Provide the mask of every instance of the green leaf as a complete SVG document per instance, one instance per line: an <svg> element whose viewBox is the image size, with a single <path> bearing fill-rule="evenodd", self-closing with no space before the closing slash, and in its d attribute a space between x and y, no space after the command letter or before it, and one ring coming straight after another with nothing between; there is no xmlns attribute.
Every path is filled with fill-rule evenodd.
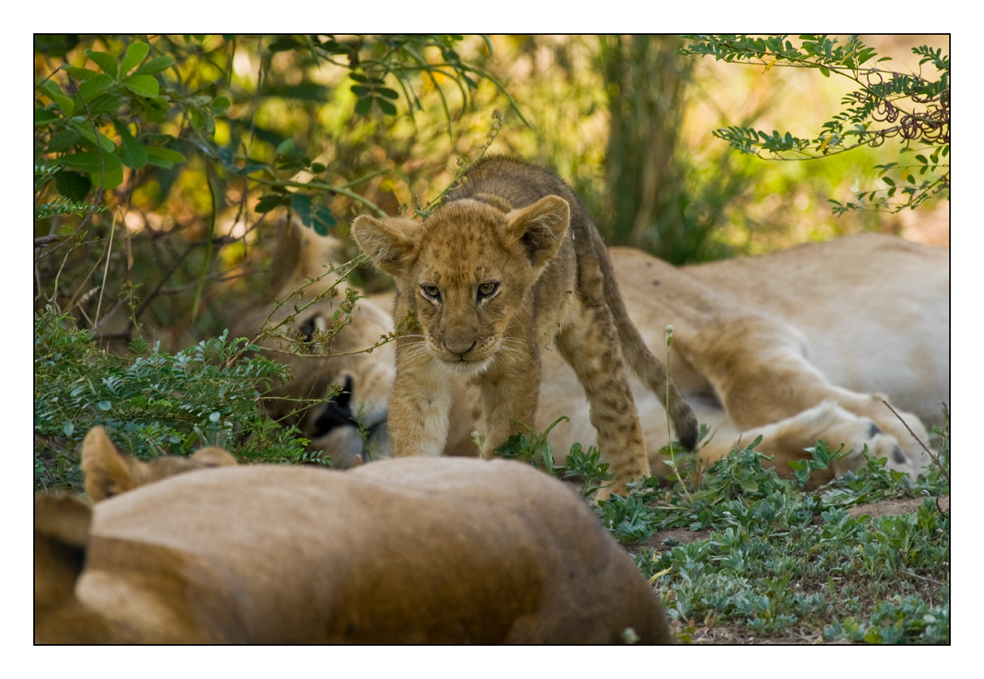
<svg viewBox="0 0 984 679"><path fill-rule="evenodd" d="M34 122L35 126L46 125L61 118L58 115L44 108L34 108Z"/></svg>
<svg viewBox="0 0 984 679"><path fill-rule="evenodd" d="M63 425L62 430L66 437L70 437L74 431L74 427L73 423L69 422L65 422Z"/></svg>
<svg viewBox="0 0 984 679"><path fill-rule="evenodd" d="M95 115L105 113L114 113L120 109L121 105L121 100L115 94L102 94L92 101L87 103L87 107L90 114Z"/></svg>
<svg viewBox="0 0 984 679"><path fill-rule="evenodd" d="M226 113L231 104L230 100L224 96L220 96L213 100L210 105L211 112L215 116L222 116Z"/></svg>
<svg viewBox="0 0 984 679"><path fill-rule="evenodd" d="M396 115L397 111L396 107L389 101L381 98L378 98L374 100L383 112L389 115Z"/></svg>
<svg viewBox="0 0 984 679"><path fill-rule="evenodd" d="M290 50L301 46L301 44L289 36L282 36L270 44L268 48L271 52L277 52Z"/></svg>
<svg viewBox="0 0 984 679"><path fill-rule="evenodd" d="M288 204L290 201L290 196L272 194L261 197L254 210L259 213L265 213L271 211L277 207Z"/></svg>
<svg viewBox="0 0 984 679"><path fill-rule="evenodd" d="M821 66L819 69L822 75L825 77L829 78L830 76L830 72L828 69Z"/></svg>
<svg viewBox="0 0 984 679"><path fill-rule="evenodd" d="M108 400L104 400L97 403L98 408L103 411L107 411L111 409L111 404Z"/></svg>
<svg viewBox="0 0 984 679"><path fill-rule="evenodd" d="M65 117L68 118L72 116L74 111L74 104L71 98L65 96L57 84L53 80L48 80L39 88L52 99L60 109Z"/></svg>
<svg viewBox="0 0 984 679"><path fill-rule="evenodd" d="M158 82L152 76L144 75L134 75L123 79L122 84L133 93L139 96L148 97L152 97L157 95L159 90Z"/></svg>
<svg viewBox="0 0 984 679"><path fill-rule="evenodd" d="M111 87L114 83L114 79L108 75L104 74L98 74L83 83L79 89L79 94L84 101L88 102Z"/></svg>
<svg viewBox="0 0 984 679"><path fill-rule="evenodd" d="M753 493L757 492L759 488L758 484L755 480L751 479L742 479L738 482L743 491L747 493Z"/></svg>
<svg viewBox="0 0 984 679"><path fill-rule="evenodd" d="M328 235L329 229L331 227L337 226L337 221L333 216L329 208L323 204L318 204L315 208L312 217L313 224L312 225L315 232L322 236Z"/></svg>
<svg viewBox="0 0 984 679"><path fill-rule="evenodd" d="M144 42L135 42L130 45L127 50L125 56L121 62L119 71L120 75L125 75L142 61L146 57L149 52L149 45Z"/></svg>
<svg viewBox="0 0 984 679"><path fill-rule="evenodd" d="M357 97L363 97L367 95L371 92L371 88L365 85L354 85L349 88Z"/></svg>
<svg viewBox="0 0 984 679"><path fill-rule="evenodd" d="M92 127L86 122L75 122L84 119L78 118L70 122L70 127L77 132L91 144L100 146L104 152L112 153L116 148L112 141L98 130L94 133Z"/></svg>
<svg viewBox="0 0 984 679"><path fill-rule="evenodd" d="M311 217L312 203L310 196L302 194L294 194L291 198L290 204L291 210L297 214L304 226L311 227L312 223Z"/></svg>
<svg viewBox="0 0 984 679"><path fill-rule="evenodd" d="M122 182L122 166L119 159L113 153L103 153L102 159L104 174L101 178L100 169L100 159L98 151L88 151L65 156L60 159L63 164L91 175L93 184L103 183L104 189L113 189Z"/></svg>
<svg viewBox="0 0 984 679"><path fill-rule="evenodd" d="M86 50L86 56L90 59L106 74L115 79L119 75L118 66L115 58L106 52Z"/></svg>
<svg viewBox="0 0 984 679"><path fill-rule="evenodd" d="M148 156L146 151L142 145L131 135L126 125L115 119L114 118L113 122L116 129L121 138L122 146L120 156L123 164L134 169L138 169L144 166L148 163Z"/></svg>
<svg viewBox="0 0 984 679"><path fill-rule="evenodd" d="M209 415L209 420L214 423L219 421L221 417L221 413L218 411L214 411Z"/></svg>
<svg viewBox="0 0 984 679"><path fill-rule="evenodd" d="M288 138L283 141L277 146L276 151L276 155L286 155L290 153L294 150L294 144L292 139Z"/></svg>
<svg viewBox="0 0 984 679"><path fill-rule="evenodd" d="M377 94L390 99L398 99L399 96L397 92L389 88L381 87L376 90Z"/></svg>
<svg viewBox="0 0 984 679"><path fill-rule="evenodd" d="M182 154L174 150L158 147L146 147L145 151L148 157L148 164L166 169L171 169L175 163L183 162L185 158Z"/></svg>
<svg viewBox="0 0 984 679"><path fill-rule="evenodd" d="M60 194L73 201L80 202L85 199L92 187L92 183L88 176L68 170L62 170L55 175L55 179L56 187Z"/></svg>
<svg viewBox="0 0 984 679"><path fill-rule="evenodd" d="M66 129L56 134L49 140L48 144L45 148L45 153L59 153L68 150L80 140L81 136L73 129Z"/></svg>
<svg viewBox="0 0 984 679"><path fill-rule="evenodd" d="M136 75L152 75L165 70L174 65L174 59L169 56L158 56L141 65L134 73Z"/></svg>
<svg viewBox="0 0 984 679"><path fill-rule="evenodd" d="M366 97L357 100L354 108L355 112L361 115L364 115L368 113L372 106L373 99L370 97Z"/></svg>
<svg viewBox="0 0 984 679"><path fill-rule="evenodd" d="M99 74L95 71L88 69L70 66L66 66L63 70L69 75L77 80L85 81Z"/></svg>

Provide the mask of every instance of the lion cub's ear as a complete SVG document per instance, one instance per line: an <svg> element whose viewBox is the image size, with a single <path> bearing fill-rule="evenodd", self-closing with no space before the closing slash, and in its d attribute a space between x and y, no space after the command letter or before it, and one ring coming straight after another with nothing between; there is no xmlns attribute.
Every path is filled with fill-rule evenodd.
<svg viewBox="0 0 984 679"><path fill-rule="evenodd" d="M365 214L355 219L352 226L352 236L361 248L373 261L378 269L393 276L398 276L403 272L407 257L414 247L414 235L421 225L411 220L402 218L389 218L379 219Z"/></svg>
<svg viewBox="0 0 984 679"><path fill-rule="evenodd" d="M94 503L134 488L139 484L135 476L131 458L120 453L111 441L103 427L97 426L89 431L83 442L81 460L81 467L85 477L84 485L86 492Z"/></svg>
<svg viewBox="0 0 984 679"><path fill-rule="evenodd" d="M543 198L530 206L512 211L506 215L509 233L521 242L534 269L538 269L546 265L557 253L569 228L570 220L570 208L566 200L554 195Z"/></svg>

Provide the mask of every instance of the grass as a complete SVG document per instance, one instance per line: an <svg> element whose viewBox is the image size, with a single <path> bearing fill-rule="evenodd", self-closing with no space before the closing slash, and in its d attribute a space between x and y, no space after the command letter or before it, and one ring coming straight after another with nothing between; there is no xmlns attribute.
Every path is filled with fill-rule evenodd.
<svg viewBox="0 0 984 679"><path fill-rule="evenodd" d="M847 474L814 492L803 489L811 470L824 468L845 451L832 451L820 441L794 479L780 479L755 449L758 440L703 470L692 455L678 456L679 476L670 487L650 478L634 486L629 494L594 503L597 513L607 530L630 551L643 574L658 587L672 628L680 641L687 643L802 642L949 643L950 538L949 497L949 426L934 431L940 440L939 463L915 480L885 467L885 459L868 459L865 468ZM531 433L515 436L501 451L505 456L525 460L562 478L581 477L586 496L611 476L594 447L585 454L578 444L562 466L555 464L544 435Z"/></svg>

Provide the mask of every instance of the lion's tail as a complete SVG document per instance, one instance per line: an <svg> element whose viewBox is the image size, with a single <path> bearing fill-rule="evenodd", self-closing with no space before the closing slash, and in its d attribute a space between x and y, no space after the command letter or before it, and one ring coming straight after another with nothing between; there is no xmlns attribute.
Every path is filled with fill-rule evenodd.
<svg viewBox="0 0 984 679"><path fill-rule="evenodd" d="M594 230L595 246L604 281L604 296L613 316L626 362L631 369L655 394L668 412L679 441L688 450L693 450L698 440L698 423L692 409L682 396L663 363L650 351L638 330L630 318L617 284L611 259L606 247L598 233Z"/></svg>

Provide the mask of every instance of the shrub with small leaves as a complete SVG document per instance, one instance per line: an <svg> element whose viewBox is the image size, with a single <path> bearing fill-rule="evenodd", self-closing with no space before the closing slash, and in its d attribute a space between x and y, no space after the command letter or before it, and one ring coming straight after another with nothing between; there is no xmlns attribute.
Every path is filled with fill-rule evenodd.
<svg viewBox="0 0 984 679"><path fill-rule="evenodd" d="M35 316L34 356L35 394L34 402L35 488L81 488L78 456L82 439L92 426L103 425L119 448L144 459L166 454L189 454L200 447L218 444L242 458L266 461L297 461L304 453L305 440L293 437L297 431L283 429L269 419L259 402L259 389L267 388L272 380L287 378L287 367L254 354L243 340L229 340L227 333L174 354L162 350L159 343L152 348L140 339L131 342L132 359L110 355L95 345L90 332L70 327L68 318L50 307Z"/></svg>

